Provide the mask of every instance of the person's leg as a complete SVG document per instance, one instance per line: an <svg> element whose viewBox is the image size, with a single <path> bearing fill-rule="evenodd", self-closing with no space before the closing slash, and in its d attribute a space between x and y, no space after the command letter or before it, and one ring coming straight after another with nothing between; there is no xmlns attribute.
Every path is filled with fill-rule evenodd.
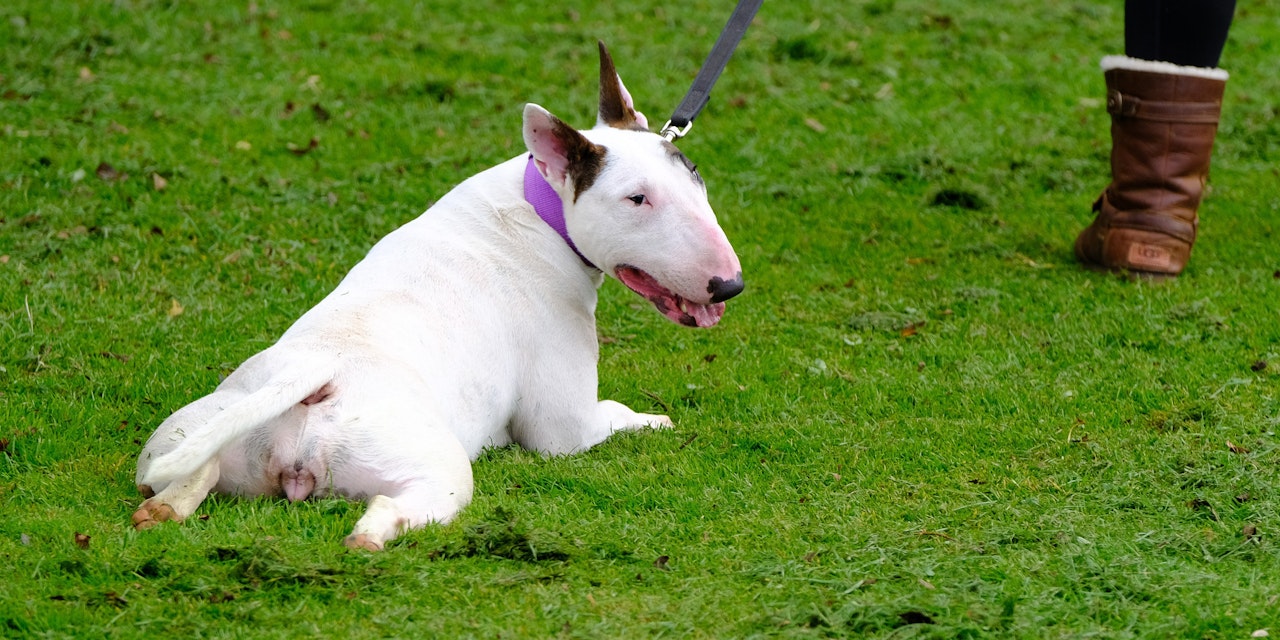
<svg viewBox="0 0 1280 640"><path fill-rule="evenodd" d="M1107 84L1107 108L1112 117L1111 183L1094 205L1095 219L1077 238L1074 249L1080 260L1096 267L1160 275L1178 275L1188 261L1198 226L1198 209L1204 190L1227 74L1217 67L1235 2L1207 0L1161 2L1157 0L1126 0L1126 56L1107 56L1102 62Z"/></svg>
<svg viewBox="0 0 1280 640"><path fill-rule="evenodd" d="M1125 54L1130 57L1143 60L1168 62L1176 65L1213 68L1217 66L1228 35L1236 4L1235 0L1125 0Z"/></svg>

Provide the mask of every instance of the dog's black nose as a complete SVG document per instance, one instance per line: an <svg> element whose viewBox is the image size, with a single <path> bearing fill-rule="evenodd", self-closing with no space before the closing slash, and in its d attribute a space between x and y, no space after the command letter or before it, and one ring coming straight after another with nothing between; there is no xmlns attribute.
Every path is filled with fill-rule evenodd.
<svg viewBox="0 0 1280 640"><path fill-rule="evenodd" d="M712 295L711 302L716 303L722 302L731 298L742 292L744 288L744 281L740 271L733 280L726 280L719 277L713 277L709 282L707 290Z"/></svg>

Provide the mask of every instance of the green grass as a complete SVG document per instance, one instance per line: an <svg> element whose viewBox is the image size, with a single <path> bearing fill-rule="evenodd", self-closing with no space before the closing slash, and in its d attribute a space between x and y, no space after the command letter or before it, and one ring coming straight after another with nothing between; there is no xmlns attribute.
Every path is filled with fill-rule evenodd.
<svg viewBox="0 0 1280 640"><path fill-rule="evenodd" d="M1232 73L1197 250L1184 276L1159 286L1081 270L1069 249L1105 179L1109 143L1098 57L1121 51L1121 4L888 0L766 3L682 149L698 162L749 285L715 330L677 328L612 281L600 293L601 393L638 409L670 411L676 430L622 435L582 455L548 460L513 448L488 452L476 465L476 499L453 524L409 533L380 554L346 551L340 543L364 507L352 502L210 499L188 523L132 531L134 459L152 428L276 336L331 289L372 244L471 174L520 153L519 107L533 100L581 127L595 121L595 38L605 39L641 108L660 124L682 96L732 3L585 3L574 7L494 2L12 2L0 6L0 536L0 637L822 637L1241 638L1262 627L1280 634L1280 198L1275 161L1280 150L1280 22L1263 0L1242 0L1223 64Z"/></svg>

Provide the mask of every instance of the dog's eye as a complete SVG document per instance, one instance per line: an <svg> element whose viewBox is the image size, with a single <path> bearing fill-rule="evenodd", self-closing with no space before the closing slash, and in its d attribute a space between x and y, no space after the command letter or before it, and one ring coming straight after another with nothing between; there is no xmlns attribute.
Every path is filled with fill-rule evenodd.
<svg viewBox="0 0 1280 640"><path fill-rule="evenodd" d="M626 198L632 201L637 206L645 204L647 200L646 196L642 194L638 194Z"/></svg>

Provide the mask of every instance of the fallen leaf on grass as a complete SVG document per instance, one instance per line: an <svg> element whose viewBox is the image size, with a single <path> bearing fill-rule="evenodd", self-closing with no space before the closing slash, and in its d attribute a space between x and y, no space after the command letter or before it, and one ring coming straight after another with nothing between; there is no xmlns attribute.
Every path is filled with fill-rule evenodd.
<svg viewBox="0 0 1280 640"><path fill-rule="evenodd" d="M109 182L126 180L127 175L120 172L107 162L101 162L97 167L95 171L96 174L101 180Z"/></svg>
<svg viewBox="0 0 1280 640"><path fill-rule="evenodd" d="M1230 441L1226 442L1228 448L1232 453L1239 454L1245 454L1250 453L1250 450L1244 447L1235 444Z"/></svg>
<svg viewBox="0 0 1280 640"><path fill-rule="evenodd" d="M318 140L314 137L309 140L307 147L301 147L291 142L286 145L290 152L298 156L305 155L318 147Z"/></svg>
<svg viewBox="0 0 1280 640"><path fill-rule="evenodd" d="M171 300L170 308L167 313L169 317L173 318L181 315L184 311L184 309L180 302L175 298Z"/></svg>
<svg viewBox="0 0 1280 640"><path fill-rule="evenodd" d="M1202 498L1196 498L1187 503L1187 506L1194 511L1207 511L1213 521L1220 521L1220 517L1210 502Z"/></svg>
<svg viewBox="0 0 1280 640"><path fill-rule="evenodd" d="M162 191L168 186L168 181L158 173L152 173L152 180L153 186L156 191Z"/></svg>
<svg viewBox="0 0 1280 640"><path fill-rule="evenodd" d="M128 605L128 601L124 597L113 591L103 593L102 598L103 603L117 608L121 608Z"/></svg>
<svg viewBox="0 0 1280 640"><path fill-rule="evenodd" d="M70 229L63 230L56 233L55 235L58 239L65 240L71 237L86 234L88 230L84 225L78 225Z"/></svg>
<svg viewBox="0 0 1280 640"><path fill-rule="evenodd" d="M1268 629L1264 628L1263 629L1259 629L1252 632L1251 635L1252 638L1264 638L1269 637Z"/></svg>
<svg viewBox="0 0 1280 640"><path fill-rule="evenodd" d="M1259 539L1258 531L1256 526L1252 524L1246 524L1242 530L1242 535L1246 541L1255 541Z"/></svg>
<svg viewBox="0 0 1280 640"><path fill-rule="evenodd" d="M89 549L91 537L85 534L76 531L74 538L75 544L81 549Z"/></svg>

